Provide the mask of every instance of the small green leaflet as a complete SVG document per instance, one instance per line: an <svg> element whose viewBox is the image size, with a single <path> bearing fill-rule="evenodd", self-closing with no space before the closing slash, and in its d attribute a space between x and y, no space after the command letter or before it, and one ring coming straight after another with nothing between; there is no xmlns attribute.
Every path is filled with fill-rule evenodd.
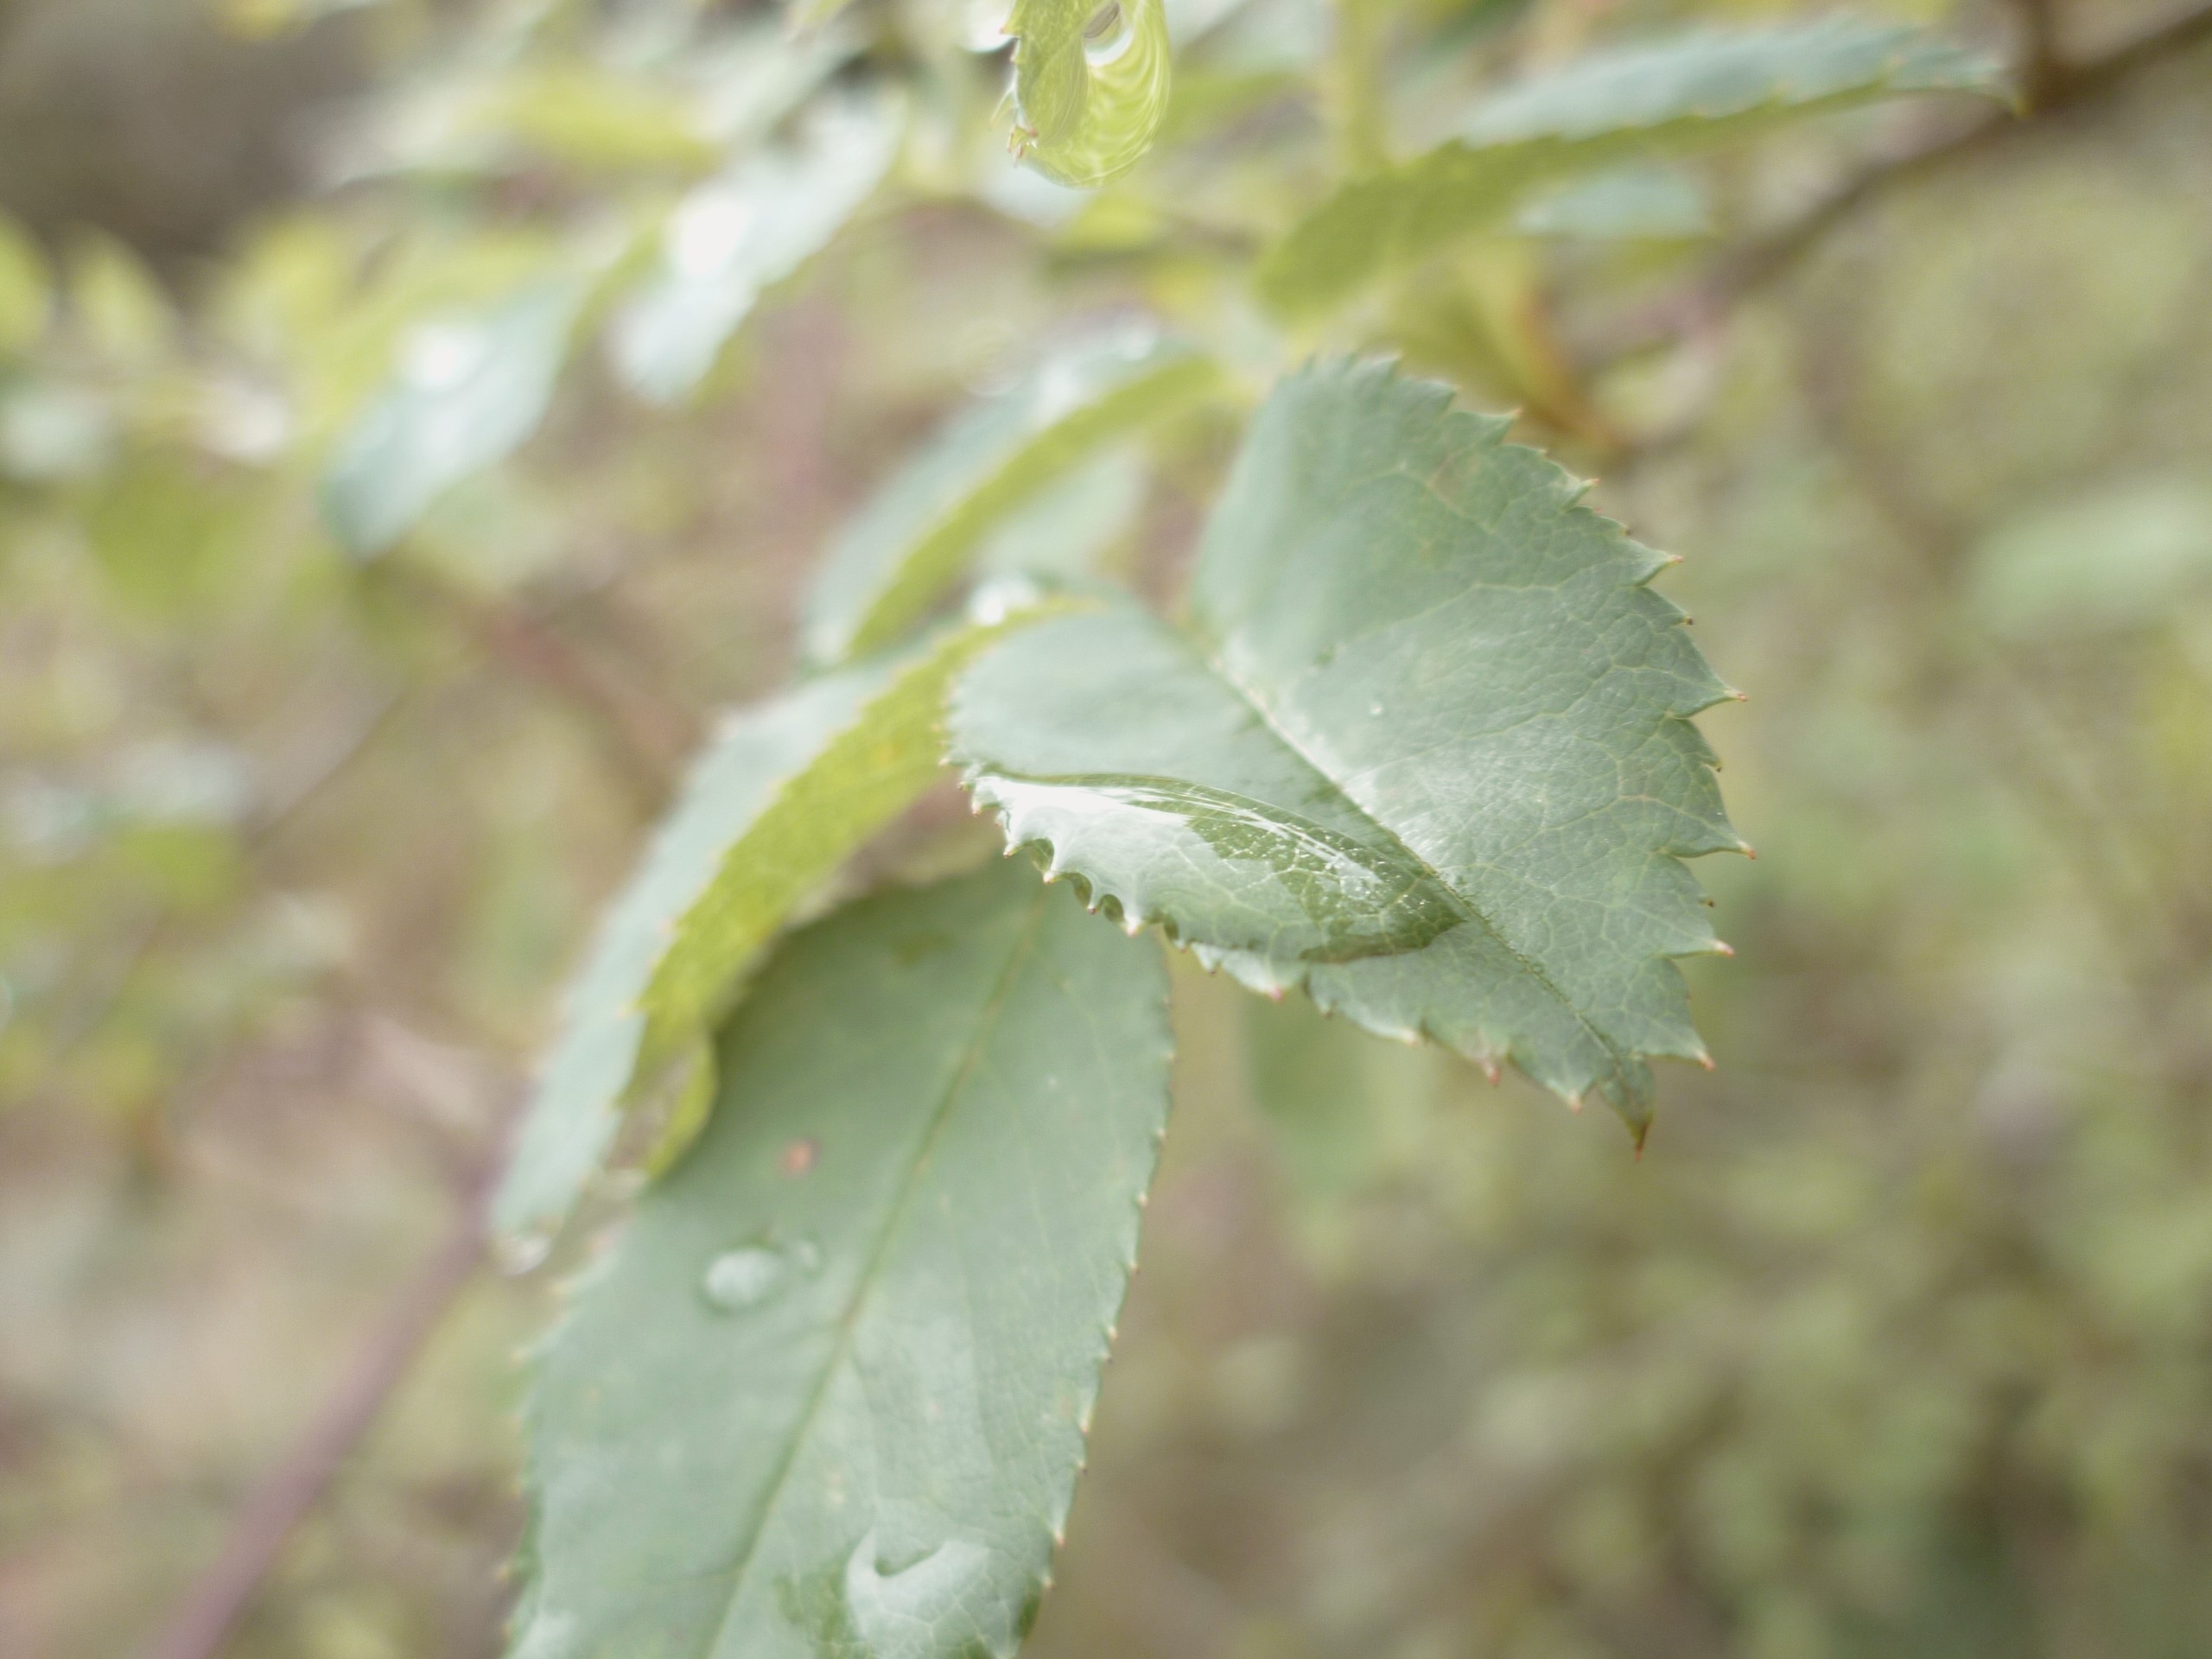
<svg viewBox="0 0 2212 1659"><path fill-rule="evenodd" d="M610 353L626 384L651 402L673 403L703 378L762 292L825 246L880 183L897 154L904 111L893 98L829 99L811 110L793 143L755 154L684 197L667 224L659 267L615 315L609 337Z"/></svg>
<svg viewBox="0 0 2212 1659"><path fill-rule="evenodd" d="M1464 235L1502 224L1532 192L1586 173L1689 154L1759 135L1793 120L1894 96L1947 90L2002 95L2006 85L1998 62L1910 29L1836 18L1732 33L1702 30L1673 40L1597 54L1508 89L1478 106L1453 139L1410 162L1346 185L1302 222L1263 261L1258 279L1263 296L1280 312L1294 317L1319 313L1350 299L1370 283L1435 253Z"/></svg>
<svg viewBox="0 0 2212 1659"><path fill-rule="evenodd" d="M1016 0L1006 31L1015 37L1015 152L1036 170L1065 187L1090 188L1103 184L1134 167L1150 147L1169 109L1173 51L1163 0Z"/></svg>
<svg viewBox="0 0 2212 1659"><path fill-rule="evenodd" d="M996 865L976 876L861 901L783 944L721 1039L723 1100L692 1153L642 1199L621 1240L587 1276L543 1356L527 1415L534 1507L512 1659L1013 1659L1050 1581L1166 1116L1170 1040L1160 953L1103 929L1023 871Z"/></svg>
<svg viewBox="0 0 2212 1659"><path fill-rule="evenodd" d="M1434 1038L1491 1066L1505 1059L1571 1099L1596 1089L1641 1133L1649 1112L1649 1055L1703 1058L1673 957L1721 950L1683 858L1743 846L1723 814L1709 752L1690 717L1730 695L1687 638L1680 611L1644 585L1669 563L1577 502L1583 488L1539 453L1503 442L1507 421L1451 412L1449 389L1398 378L1387 365L1334 360L1287 379L1259 415L1201 547L1187 634L1128 606L1052 621L993 649L954 689L953 752L980 801L998 808L1013 842L1050 848L1052 872L1077 877L1090 900L1128 925L1150 921L1270 995L1303 983L1322 1007L1386 1035Z"/></svg>
<svg viewBox="0 0 2212 1659"><path fill-rule="evenodd" d="M899 471L845 528L828 554L803 611L801 642L810 661L827 665L875 651L899 639L960 578L969 559L995 522L1114 437L1219 389L1222 375L1211 360L1165 338L1149 322L1132 322L1101 331L1052 355L1010 391L969 408Z"/></svg>
<svg viewBox="0 0 2212 1659"><path fill-rule="evenodd" d="M372 557L397 542L448 488L505 458L536 432L549 406L588 286L580 279L561 276L536 283L494 308L419 324L404 341L393 379L352 425L325 477L321 499L326 520L342 544L357 557Z"/></svg>
<svg viewBox="0 0 2212 1659"><path fill-rule="evenodd" d="M1586 240L1683 239L1711 235L1713 228L1709 203L1697 182L1678 171L1664 168L1633 167L1600 174L1528 200L1515 214L1514 228L1522 234Z"/></svg>
<svg viewBox="0 0 2212 1659"><path fill-rule="evenodd" d="M951 676L999 633L1048 613L1039 608L993 626L968 625L924 652L823 677L735 716L701 760L626 890L608 912L588 962L565 1002L562 1031L544 1065L494 1208L494 1230L514 1254L526 1261L558 1227L607 1154L620 1126L620 1105L633 1079L694 1053L745 967L787 917L852 851L912 802L940 771L942 702ZM703 1066L695 1081L712 1086Z"/></svg>

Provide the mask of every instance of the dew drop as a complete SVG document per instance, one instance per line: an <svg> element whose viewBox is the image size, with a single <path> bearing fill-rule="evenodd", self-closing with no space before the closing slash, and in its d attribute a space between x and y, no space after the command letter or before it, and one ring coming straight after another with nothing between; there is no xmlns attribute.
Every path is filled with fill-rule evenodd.
<svg viewBox="0 0 2212 1659"><path fill-rule="evenodd" d="M989 1552L970 1539L950 1539L914 1559L888 1560L880 1558L876 1534L871 1530L848 1560L842 1585L847 1620L861 1651L885 1659L926 1659L943 1651L938 1632L964 1614L971 1619L979 1603L976 1583L988 1574ZM989 1631L976 1646L985 1653L1012 1652L1012 1630Z"/></svg>
<svg viewBox="0 0 2212 1659"><path fill-rule="evenodd" d="M550 1231L536 1230L525 1233L501 1235L494 1239L492 1249L494 1262L500 1272L512 1276L527 1274L543 1263L550 1253L553 1239Z"/></svg>
<svg viewBox="0 0 2212 1659"><path fill-rule="evenodd" d="M726 1313L741 1313L762 1306L781 1294L798 1279L810 1277L820 1271L823 1259L818 1246L804 1239L782 1247L759 1243L726 1251L709 1262L702 1283L702 1293L711 1306Z"/></svg>

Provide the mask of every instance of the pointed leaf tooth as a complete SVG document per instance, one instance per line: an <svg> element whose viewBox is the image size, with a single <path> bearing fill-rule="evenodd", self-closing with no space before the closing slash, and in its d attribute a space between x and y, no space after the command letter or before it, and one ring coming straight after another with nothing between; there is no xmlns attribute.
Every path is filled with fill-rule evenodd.
<svg viewBox="0 0 2212 1659"><path fill-rule="evenodd" d="M1503 424L1452 412L1449 389L1401 378L1385 365L1339 360L1291 376L1260 414L1201 543L1188 635L1123 607L1050 624L993 651L961 677L951 702L952 747L971 788L1004 806L1014 836L1049 840L1057 862L1122 894L1128 908L1256 991L1304 985L1319 1005L1383 1034L1426 1033L1478 1058L1500 1052L1561 1095L1603 1094L1633 1126L1649 1112L1647 1057L1697 1052L1675 957L1712 950L1707 907L1680 857L1739 845L1721 806L1707 745L1680 710L1706 706L1719 683L1643 578L1658 562L1609 521L1576 503L1571 478L1533 451L1500 442Z"/></svg>

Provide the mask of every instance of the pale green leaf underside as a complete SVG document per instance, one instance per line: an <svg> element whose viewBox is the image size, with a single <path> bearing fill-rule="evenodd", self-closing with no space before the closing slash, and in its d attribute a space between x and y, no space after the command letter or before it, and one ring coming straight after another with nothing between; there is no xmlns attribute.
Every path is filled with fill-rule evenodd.
<svg viewBox="0 0 2212 1659"><path fill-rule="evenodd" d="M763 293L826 245L879 186L897 154L904 114L896 99L838 97L816 105L792 143L756 154L688 194L670 219L658 268L615 315L609 337L611 356L626 384L650 401L671 403L694 389Z"/></svg>
<svg viewBox="0 0 2212 1659"><path fill-rule="evenodd" d="M384 551L400 538L449 487L505 459L536 431L548 409L586 294L584 283L556 278L534 286L494 308L420 325L404 341L392 381L353 423L324 478L322 504L326 520L347 550L363 558Z"/></svg>
<svg viewBox="0 0 2212 1659"><path fill-rule="evenodd" d="M1710 235L1713 228L1709 204L1698 182L1678 171L1662 167L1633 166L1576 180L1560 189L1541 194L1522 203L1513 218L1514 229L1526 235L1587 240L1679 239Z"/></svg>
<svg viewBox="0 0 2212 1659"><path fill-rule="evenodd" d="M1583 173L1685 155L1747 138L1798 118L1902 94L1944 91L2002 93L2005 83L1996 61L1909 29L1834 18L1732 34L1702 30L1674 41L1600 53L1509 88L1481 105L1455 137L1416 159L1346 185L1300 224L1261 265L1260 287L1270 303L1287 315L1313 314L1349 299L1369 283L1426 258L1463 235L1503 223L1531 193Z"/></svg>
<svg viewBox="0 0 2212 1659"><path fill-rule="evenodd" d="M1163 0L1122 0L1109 5L1096 0L1016 0L1006 31L1015 37L1016 149L1027 164L1059 184L1080 188L1100 186L1129 169L1147 152L1164 121L1170 102L1173 50Z"/></svg>
<svg viewBox="0 0 2212 1659"><path fill-rule="evenodd" d="M590 1274L543 1355L528 1416L535 1508L514 1659L1013 1659L1040 1598L1068 1508L1166 1112L1169 1039L1159 953L1100 928L1025 872L1000 867L931 888L867 899L784 944L721 1039L723 1099L690 1156L646 1195L612 1255Z"/></svg>
<svg viewBox="0 0 2212 1659"><path fill-rule="evenodd" d="M1672 958L1719 949L1684 857L1738 847L1692 715L1729 695L1687 638L1679 610L1643 585L1667 563L1578 503L1581 487L1540 454L1502 442L1507 422L1449 411L1448 389L1399 378L1384 365L1335 361L1287 379L1260 414L1200 550L1187 633L1129 607L1052 621L993 649L954 689L953 756L1019 843L1049 846L1052 863L1123 921L1154 920L1261 989L1305 984L1319 1003L1385 1034L1433 1037L1487 1063L1507 1059L1566 1096L1599 1090L1640 1126L1647 1108L1649 1055L1702 1056Z"/></svg>
<svg viewBox="0 0 2212 1659"><path fill-rule="evenodd" d="M622 1101L634 1077L682 1055L701 1039L753 954L855 848L901 812L938 776L942 755L941 717L949 678L1017 618L995 627L966 626L920 654L828 675L734 717L700 761L628 887L607 913L588 960L566 1001L562 1031L544 1065L495 1207L495 1228L510 1242L536 1241L557 1228L605 1158L620 1127Z"/></svg>
<svg viewBox="0 0 2212 1659"><path fill-rule="evenodd" d="M1130 324L1101 333L1056 353L1008 391L974 405L952 422L883 487L836 539L804 604L802 641L811 661L834 664L898 640L959 578L995 523L1108 442L1217 388L1221 372L1211 360L1161 337L1149 324Z"/></svg>

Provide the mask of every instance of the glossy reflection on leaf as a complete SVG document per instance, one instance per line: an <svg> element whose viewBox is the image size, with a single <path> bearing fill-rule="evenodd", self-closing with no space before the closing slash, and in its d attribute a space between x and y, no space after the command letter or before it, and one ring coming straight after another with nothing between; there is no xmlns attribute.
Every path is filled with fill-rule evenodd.
<svg viewBox="0 0 2212 1659"><path fill-rule="evenodd" d="M1172 50L1164 0L1018 0L1007 29L1015 38L1015 153L1038 171L1062 185L1086 188L1106 183L1132 168L1148 149L1166 115L1171 85Z"/></svg>

